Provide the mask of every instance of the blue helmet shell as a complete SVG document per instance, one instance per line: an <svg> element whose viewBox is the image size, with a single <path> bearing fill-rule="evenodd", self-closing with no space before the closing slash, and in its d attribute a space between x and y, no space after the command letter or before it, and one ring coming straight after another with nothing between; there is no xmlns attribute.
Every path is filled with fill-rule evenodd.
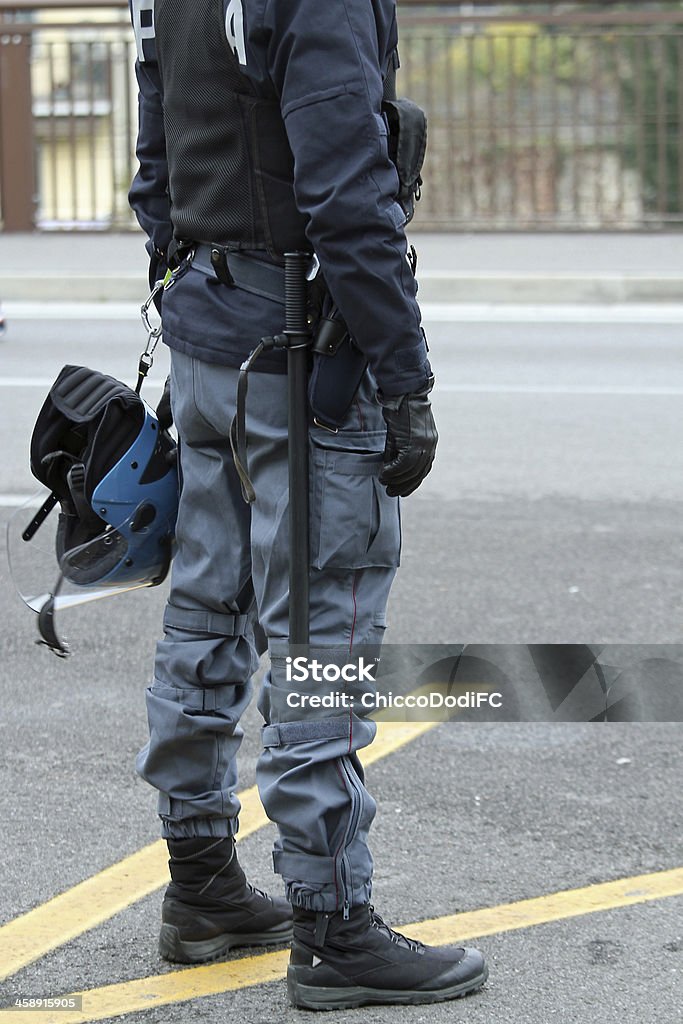
<svg viewBox="0 0 683 1024"><path fill-rule="evenodd" d="M178 507L178 475L174 458L169 464L160 445L160 434L157 418L144 402L144 422L137 437L129 449L95 487L92 494L91 505L96 515L109 525L105 531L79 547L65 552L61 562L62 571L67 579L80 586L134 586L161 582L167 573L173 551L173 540Z"/></svg>

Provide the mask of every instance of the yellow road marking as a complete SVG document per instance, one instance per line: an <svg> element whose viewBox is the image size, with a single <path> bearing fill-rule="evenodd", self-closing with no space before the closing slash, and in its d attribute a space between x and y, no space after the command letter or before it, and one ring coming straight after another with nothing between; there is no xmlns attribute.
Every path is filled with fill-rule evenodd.
<svg viewBox="0 0 683 1024"><path fill-rule="evenodd" d="M506 932L620 907L683 895L683 867L671 870L633 877L502 905L402 926L400 930L423 941L441 944L455 944L484 936ZM285 977L289 951L279 951L228 962L185 969L164 974L70 994L83 997L83 1011L32 1011L29 1024L81 1024L267 983ZM0 1024L18 1024L17 1010L0 1010Z"/></svg>
<svg viewBox="0 0 683 1024"><path fill-rule="evenodd" d="M43 955L107 920L123 909L153 892L168 882L167 854L165 842L159 840L89 878L27 913L0 927L0 981ZM393 723L378 724L377 736L371 747L364 752L363 761L366 765L378 761L432 728L437 722ZM241 805L239 839L243 839L266 825L268 821L255 786L239 794Z"/></svg>
<svg viewBox="0 0 683 1024"><path fill-rule="evenodd" d="M101 923L168 882L167 853L166 844L160 840L145 847L5 925L0 928L0 979L5 978L46 953ZM241 794L240 836L244 838L268 822L259 800L255 786Z"/></svg>
<svg viewBox="0 0 683 1024"><path fill-rule="evenodd" d="M278 980L285 976L289 955L288 949L228 962L201 966L174 971L164 974L70 994L60 998L83 997L83 1010L31 1010L26 1017L26 1024L82 1024L143 1010L254 986ZM23 1018L20 1010L3 1008L0 1012L0 1024L21 1024Z"/></svg>
<svg viewBox="0 0 683 1024"><path fill-rule="evenodd" d="M406 744L414 740L439 724L437 721L426 722L422 721L400 722L378 720L376 737L371 746L360 752L360 758L364 766L370 765L382 759Z"/></svg>
<svg viewBox="0 0 683 1024"><path fill-rule="evenodd" d="M666 898L683 895L683 867L665 871L625 878L498 906L424 921L411 926L411 935L428 944L451 944L470 939L533 926L583 915Z"/></svg>

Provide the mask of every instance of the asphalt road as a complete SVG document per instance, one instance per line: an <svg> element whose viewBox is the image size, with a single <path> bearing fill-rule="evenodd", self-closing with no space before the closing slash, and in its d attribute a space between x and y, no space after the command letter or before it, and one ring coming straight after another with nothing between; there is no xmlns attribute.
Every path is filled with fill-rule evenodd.
<svg viewBox="0 0 683 1024"><path fill-rule="evenodd" d="M404 568L395 586L390 625L416 642L591 642L679 642L683 636L683 600L680 571L682 545L679 505L683 490L681 326L664 324L436 323L427 326L439 383L434 402L441 438L435 469L419 492L404 504ZM133 380L144 336L140 325L131 320L15 320L0 350L0 430L8 442L0 470L0 502L35 491L27 464L31 427L51 382L65 361L95 366L124 380ZM167 354L162 345L145 394L154 403L166 372Z"/></svg>
<svg viewBox="0 0 683 1024"><path fill-rule="evenodd" d="M680 414L683 379L679 325L538 323L530 309L526 323L433 322L428 333L440 386L434 400L441 437L438 464L419 494L404 503L404 562L391 598L389 639L415 642L680 643L683 638L680 502L683 485ZM682 866L680 725L441 725L367 770L380 809L373 833L377 908L395 925ZM34 621L15 597L1 566L0 799L5 847L0 878L0 925L156 839L154 797L134 775L133 756L145 738L143 690L161 617L163 587L72 612L67 624L75 656L62 662L34 646ZM491 936L480 942L491 958L491 979L480 996L432 1008L377 1008L327 1015L326 1022L440 1021L632 1024L680 1021L683 998L683 899L679 896ZM0 349L0 425L4 454L0 470L0 522L6 523L18 501L34 489L26 465L30 428L52 378L64 362L84 362L131 381L143 335L131 318L55 319L13 319ZM0 985L0 997L54 995L168 971L155 950L159 900L158 892L54 951ZM285 1007L283 984L279 982L131 1014L135 1022L304 1020L303 1014ZM255 885L277 887L269 868L270 826L245 839L240 854ZM251 786L258 745L258 715L252 706L247 715L241 786ZM165 355L161 353L148 394L154 400L164 375Z"/></svg>

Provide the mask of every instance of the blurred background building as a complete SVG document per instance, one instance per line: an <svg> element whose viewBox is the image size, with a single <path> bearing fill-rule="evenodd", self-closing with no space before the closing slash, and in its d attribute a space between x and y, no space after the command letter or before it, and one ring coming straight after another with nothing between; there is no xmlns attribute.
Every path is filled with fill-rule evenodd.
<svg viewBox="0 0 683 1024"><path fill-rule="evenodd" d="M425 108L429 117L429 142L424 188L414 227L432 230L658 230L674 228L683 220L683 3L655 0L646 4L609 2L445 3L399 0L402 70L399 89ZM134 147L137 95L133 71L135 48L125 0L74 0L68 8L49 0L0 0L0 214L5 231L47 230L125 230L134 226L125 197L135 166Z"/></svg>

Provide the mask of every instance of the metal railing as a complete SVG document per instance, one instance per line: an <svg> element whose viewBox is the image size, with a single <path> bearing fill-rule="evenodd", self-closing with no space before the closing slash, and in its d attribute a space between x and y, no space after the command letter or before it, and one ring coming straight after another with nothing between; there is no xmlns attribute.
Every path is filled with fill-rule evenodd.
<svg viewBox="0 0 683 1024"><path fill-rule="evenodd" d="M5 14L0 27L0 192L5 230L25 230L34 225L40 228L127 228L133 223L126 196L135 167L134 151L137 93L134 76L135 47L126 10L109 6L105 9L88 11L88 22L83 22L83 12L61 10L58 16L42 7L27 13ZM21 158L16 155L17 141L21 146Z"/></svg>
<svg viewBox="0 0 683 1024"><path fill-rule="evenodd" d="M621 4L606 3L449 4L399 1L401 52L400 92L420 103L429 115L429 142L423 196L413 224L426 229L657 229L678 225L683 219L683 3ZM126 196L136 165L134 154L137 92L133 72L135 50L125 0L94 5L92 0L74 0L68 10L55 1L0 0L0 201L5 230L52 229L123 229L133 224Z"/></svg>
<svg viewBox="0 0 683 1024"><path fill-rule="evenodd" d="M550 4L520 13L509 7L492 15L425 14L406 7L402 19L402 89L429 111L430 134L424 193L418 221L422 227L484 229L628 229L669 227L683 221L683 4L639 4L626 11L603 4Z"/></svg>

